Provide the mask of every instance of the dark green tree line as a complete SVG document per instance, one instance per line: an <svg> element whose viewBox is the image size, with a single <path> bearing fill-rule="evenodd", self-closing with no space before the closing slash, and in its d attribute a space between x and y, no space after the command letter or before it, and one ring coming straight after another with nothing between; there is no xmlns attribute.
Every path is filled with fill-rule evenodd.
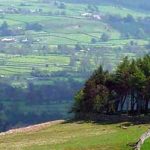
<svg viewBox="0 0 150 150"><path fill-rule="evenodd" d="M99 113L114 114L118 113L120 114L124 113L129 114L142 114L142 113L146 114L149 112L150 94L150 56L146 55L144 58L140 58L135 60L129 60L126 56L123 60L118 66L115 72L111 73L107 71L106 71L100 66L86 82L83 89L82 89L76 94L75 98L75 102L73 107L73 111L77 114L92 113Z"/></svg>

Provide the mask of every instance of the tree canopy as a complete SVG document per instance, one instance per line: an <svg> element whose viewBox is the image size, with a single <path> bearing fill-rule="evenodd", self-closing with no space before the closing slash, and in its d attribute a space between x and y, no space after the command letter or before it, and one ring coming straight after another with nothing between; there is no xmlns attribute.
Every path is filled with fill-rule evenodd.
<svg viewBox="0 0 150 150"><path fill-rule="evenodd" d="M75 98L75 102L73 107L73 111L77 114L95 113L116 114L120 114L124 113L129 114L147 114L149 110L150 96L150 56L146 55L145 57L136 59L137 60L129 60L126 56L122 61L117 67L116 71L114 72L109 72L104 70L102 66L99 67L91 76L86 82L83 89L82 89L76 94Z"/></svg>

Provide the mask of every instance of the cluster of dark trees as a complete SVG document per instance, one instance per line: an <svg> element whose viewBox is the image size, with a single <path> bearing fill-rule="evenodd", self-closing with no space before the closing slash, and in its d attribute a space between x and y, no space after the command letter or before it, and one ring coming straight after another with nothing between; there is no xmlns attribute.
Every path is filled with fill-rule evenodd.
<svg viewBox="0 0 150 150"><path fill-rule="evenodd" d="M11 30L10 30L8 25L6 21L4 21L0 27L0 35L4 36L8 36L11 35Z"/></svg>
<svg viewBox="0 0 150 150"><path fill-rule="evenodd" d="M6 131L12 128L16 127L20 127L25 126L31 124L35 124L48 121L51 120L56 120L64 118L64 114L59 110L54 112L50 111L49 112L45 110L45 111L40 110L38 111L33 110L33 111L28 110L28 108L33 107L22 102L23 103L11 103L9 102L3 103L1 101L0 106L0 132ZM24 111L23 112L22 107L26 107L26 111Z"/></svg>
<svg viewBox="0 0 150 150"><path fill-rule="evenodd" d="M135 18L130 14L128 14L128 15L124 17L117 15L106 15L104 19L105 23L106 22L121 33L121 38L129 39L130 38L143 39L147 39L149 37L150 31L149 24L150 26L150 17L138 18L137 19ZM100 38L95 38L95 37L91 39L91 43L94 44L98 42L107 42L111 38L107 33L103 33ZM110 31L109 28L107 29L108 33Z"/></svg>
<svg viewBox="0 0 150 150"><path fill-rule="evenodd" d="M122 113L134 115L132 114L146 114L149 112L150 96L150 56L146 55L145 57L137 59L138 60L129 60L126 56L123 60L118 66L115 72L109 73L111 72L106 71L100 66L86 82L84 88L82 89L76 94L75 99L75 103L73 107L73 111L77 114L97 113L116 114L122 114Z"/></svg>
<svg viewBox="0 0 150 150"><path fill-rule="evenodd" d="M82 84L72 79L71 79L67 81L59 80L55 81L54 80L52 84L38 85L31 82L30 82L26 88L16 87L13 86L7 83L0 83L0 131L4 131L16 126L21 126L38 123L47 121L51 120L55 120L64 118L64 113L67 113L67 107L60 109L62 110L58 110L56 109L55 111L39 108L38 112L33 109L33 110L29 109L33 106L35 108L39 106L39 105L47 107L54 104L59 105L65 103L71 104L72 97L73 97L75 92L80 88L81 88Z"/></svg>
<svg viewBox="0 0 150 150"><path fill-rule="evenodd" d="M0 100L2 101L17 102L22 101L26 102L31 105L36 104L42 104L54 102L67 101L71 101L72 98L74 94L82 85L82 83L75 80L71 78L72 79L64 80L60 80L58 79L51 82L53 83L43 84L44 85L38 84L40 85L32 83L34 82L29 82L26 88L16 87L13 86L7 83L0 83Z"/></svg>
<svg viewBox="0 0 150 150"><path fill-rule="evenodd" d="M5 20L0 26L0 36L10 36L23 35L24 34L24 30L21 28L22 29L17 28L13 28L9 26L9 25Z"/></svg>
<svg viewBox="0 0 150 150"><path fill-rule="evenodd" d="M148 17L135 19L132 15L127 15L126 17L122 17L118 15L108 15L105 19L105 21L109 24L114 28L118 30L123 35L125 36L123 37L129 38L131 37L143 39L141 38L148 38L148 37L150 33L149 24L150 26L150 18Z"/></svg>
<svg viewBox="0 0 150 150"><path fill-rule="evenodd" d="M9 36L20 35L24 34L24 30L22 29L18 30L20 29L14 29L10 28L9 24L5 21L1 24L0 29L0 35L3 36ZM25 30L29 30L40 31L43 29L43 25L42 25L38 23L26 23L25 28Z"/></svg>
<svg viewBox="0 0 150 150"><path fill-rule="evenodd" d="M27 23L25 27L26 30L29 30L40 31L44 28L43 27L41 24L37 23Z"/></svg>
<svg viewBox="0 0 150 150"><path fill-rule="evenodd" d="M136 3L135 1L127 0L63 0L64 2L79 3L94 4L107 4L107 3L115 5L120 5L131 8L137 9L148 10L150 9L150 5L149 0L136 0Z"/></svg>
<svg viewBox="0 0 150 150"><path fill-rule="evenodd" d="M98 40L98 38L92 38L91 41L92 44L96 44L98 42L108 42L110 38L111 38L109 34L105 33L103 33Z"/></svg>

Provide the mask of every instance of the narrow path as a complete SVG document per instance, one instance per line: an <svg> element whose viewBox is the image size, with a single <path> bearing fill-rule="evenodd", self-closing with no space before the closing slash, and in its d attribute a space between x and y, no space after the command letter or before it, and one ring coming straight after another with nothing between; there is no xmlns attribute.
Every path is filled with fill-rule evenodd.
<svg viewBox="0 0 150 150"><path fill-rule="evenodd" d="M12 129L8 131L4 132L1 132L0 135L1 136L12 134L17 133L24 133L29 132L38 131L47 127L58 124L65 122L65 120L55 120L57 121L52 121L48 122L35 125L33 125L21 128L16 129Z"/></svg>

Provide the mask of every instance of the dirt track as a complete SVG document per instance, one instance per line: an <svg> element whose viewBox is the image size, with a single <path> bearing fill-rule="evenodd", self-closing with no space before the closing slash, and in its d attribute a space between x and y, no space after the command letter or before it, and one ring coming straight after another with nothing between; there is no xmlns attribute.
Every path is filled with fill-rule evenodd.
<svg viewBox="0 0 150 150"><path fill-rule="evenodd" d="M61 123L62 123L66 120L55 120L57 121L52 121L48 122L35 125L33 125L21 128L16 129L12 129L8 131L0 133L0 136L2 136L15 133L16 133L31 132L40 130L47 127Z"/></svg>

